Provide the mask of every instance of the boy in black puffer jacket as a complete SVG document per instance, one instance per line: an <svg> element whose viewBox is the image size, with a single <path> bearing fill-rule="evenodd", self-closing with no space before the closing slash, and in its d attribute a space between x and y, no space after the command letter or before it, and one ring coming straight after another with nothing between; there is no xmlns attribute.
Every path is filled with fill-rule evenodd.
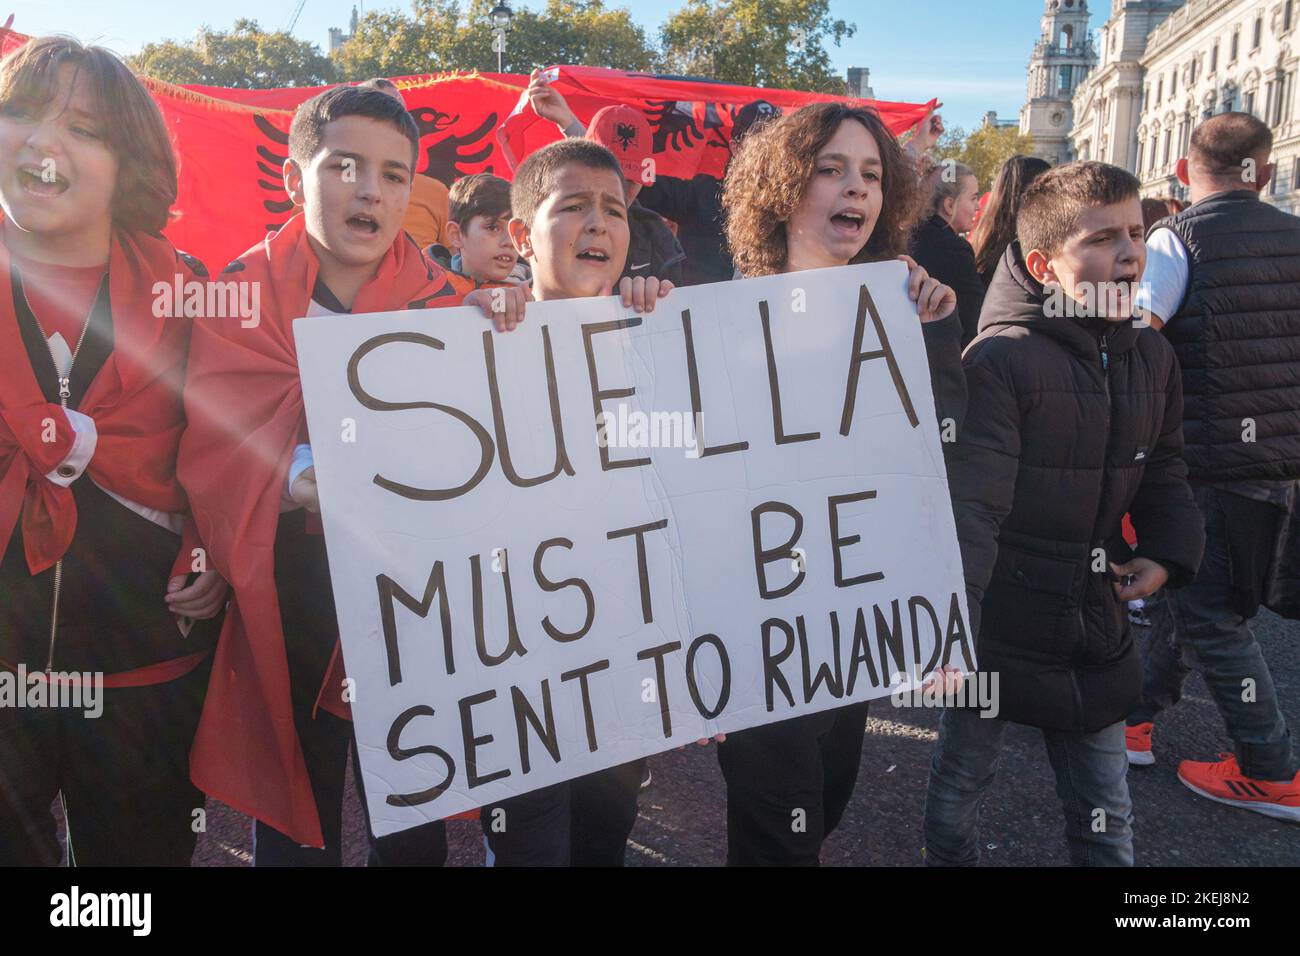
<svg viewBox="0 0 1300 956"><path fill-rule="evenodd" d="M977 337L964 355L970 406L947 465L981 670L998 674L998 718L963 709L946 710L932 764L925 818L927 863L950 866L976 863L978 805L996 770L1001 738L1008 721L1041 727L1063 805L1071 862L1082 865L1133 865L1124 717L1141 695L1140 663L1127 626L1125 601L1185 583L1198 567L1205 538L1182 462L1182 382L1172 349L1156 330L1132 322L1134 289L1146 262L1137 179L1114 165L1078 161L1044 173L1026 194L1017 225L1018 241L1009 247L988 290ZM1141 543L1130 557L1121 541L1121 519L1129 511Z"/></svg>

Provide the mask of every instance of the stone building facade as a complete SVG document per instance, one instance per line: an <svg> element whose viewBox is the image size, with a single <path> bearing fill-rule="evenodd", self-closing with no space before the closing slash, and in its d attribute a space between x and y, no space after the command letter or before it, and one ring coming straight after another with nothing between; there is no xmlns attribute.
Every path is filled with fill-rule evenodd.
<svg viewBox="0 0 1300 956"><path fill-rule="evenodd" d="M1040 21L1040 36L1033 50L1028 69L1027 100L1020 112L1020 133L1033 135L1035 154L1053 163L1067 162L1071 157L1068 137L1072 124L1073 97L1076 89L1096 62L1096 55L1088 31L1089 14L1086 0L1046 0L1044 14Z"/></svg>
<svg viewBox="0 0 1300 956"><path fill-rule="evenodd" d="M1186 200L1188 191L1175 178L1176 161L1187 153L1192 128L1219 111L1242 110L1266 122L1273 130L1275 174L1263 197L1288 211L1300 214L1300 98L1297 94L1297 54L1300 50L1300 0L1111 0L1109 15L1088 44L1097 59L1072 86L1063 146L1059 135L1052 129L1036 152L1049 160L1094 159L1121 165L1139 176L1144 197L1170 195ZM1022 112L1022 130L1026 131L1024 119L1036 104L1035 90L1041 87L1043 41L1041 37L1030 67L1030 98ZM1049 0L1043 24L1054 21L1067 0ZM1087 19L1070 21L1075 39L1088 36ZM1077 0L1076 14L1086 8Z"/></svg>

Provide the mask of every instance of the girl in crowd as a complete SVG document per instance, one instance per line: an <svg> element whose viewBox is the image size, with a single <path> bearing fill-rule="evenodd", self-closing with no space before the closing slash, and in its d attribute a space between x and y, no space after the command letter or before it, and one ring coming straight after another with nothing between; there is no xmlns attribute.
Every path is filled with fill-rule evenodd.
<svg viewBox="0 0 1300 956"><path fill-rule="evenodd" d="M971 236L971 242L974 249L976 267L986 289L1006 248L1016 237L1016 219L1024 193L1035 178L1051 167L1045 160L1030 156L1016 155L1008 159L1000 169L992 187L989 199Z"/></svg>
<svg viewBox="0 0 1300 956"><path fill-rule="evenodd" d="M929 201L929 218L918 227L910 240L910 252L918 264L937 280L953 288L957 297L957 312L962 324L962 348L977 334L985 287L977 270L971 245L964 237L974 225L979 201L978 181L972 170L963 164L946 161L933 170L923 181L931 190Z"/></svg>
<svg viewBox="0 0 1300 956"><path fill-rule="evenodd" d="M206 688L213 618L224 604L225 582L205 565L174 468L183 421L181 393L191 325L158 305L153 285L193 281L203 269L160 236L177 193L176 164L162 117L145 88L112 53L67 38L35 38L0 63L0 666L18 676L22 692L44 681L47 704L79 699L84 706L0 707L0 865L58 865L61 855L50 804L61 795L70 861L82 865L188 865L204 797L189 781L188 755Z"/></svg>
<svg viewBox="0 0 1300 956"><path fill-rule="evenodd" d="M919 185L914 167L874 110L820 102L773 121L747 136L728 172L723 197L729 243L740 274L749 277L900 258L910 267L908 289L921 319L939 416L960 419L966 400L959 350L961 332L953 290L934 279L902 253L917 214ZM860 703L729 734L719 746L719 760L728 788L728 863L734 865L816 865L823 840L837 825L849 801L857 777L868 705ZM793 811L803 809L806 826L801 831L791 826Z"/></svg>

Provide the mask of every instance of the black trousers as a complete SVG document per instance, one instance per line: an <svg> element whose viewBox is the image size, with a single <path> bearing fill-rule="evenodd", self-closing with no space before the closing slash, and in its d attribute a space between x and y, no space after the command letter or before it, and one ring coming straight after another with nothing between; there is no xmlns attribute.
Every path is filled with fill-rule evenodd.
<svg viewBox="0 0 1300 956"><path fill-rule="evenodd" d="M261 820L254 823L254 866L338 867L342 864L342 812L348 755L353 738L352 723L321 709L312 714L329 666L338 631L323 535L307 533L305 511L283 513L279 520L275 548L276 581L290 680L291 701L295 724L316 803L325 847L319 848L303 846ZM369 865L443 865L447 855L445 826L439 821L370 841ZM353 766L359 792L363 786L359 765ZM328 692L342 693L342 688L331 688Z"/></svg>
<svg viewBox="0 0 1300 956"><path fill-rule="evenodd" d="M569 781L571 812L571 866L586 866L623 867L627 841L636 821L639 792L646 765L644 758Z"/></svg>
<svg viewBox="0 0 1300 956"><path fill-rule="evenodd" d="M823 839L836 828L848 804L858 775L868 704L861 703L731 733L718 747L718 758L727 787L728 865L764 865L817 866Z"/></svg>
<svg viewBox="0 0 1300 956"><path fill-rule="evenodd" d="M167 683L137 688L103 689L101 716L91 717L82 709L0 707L0 866L59 865L62 855L50 806L61 793L72 864L80 866L189 866L199 830L205 797L189 780L189 754L206 690L210 665L207 661L188 674Z"/></svg>

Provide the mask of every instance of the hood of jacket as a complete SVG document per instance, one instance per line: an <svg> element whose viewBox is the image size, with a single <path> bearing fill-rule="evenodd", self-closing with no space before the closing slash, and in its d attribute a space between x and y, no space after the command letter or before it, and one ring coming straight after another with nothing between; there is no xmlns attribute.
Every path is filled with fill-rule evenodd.
<svg viewBox="0 0 1300 956"><path fill-rule="evenodd" d="M1019 242L1013 241L1007 248L998 266L986 295L979 325L980 337L997 328L1019 326L1034 329L1052 337L1081 358L1092 360L1097 357L1099 338L1105 334L1109 353L1117 354L1130 350L1136 342L1140 326L1134 321L1108 321L1104 319L1072 314L1082 309L1058 290L1048 290L1030 274L1021 255Z"/></svg>

